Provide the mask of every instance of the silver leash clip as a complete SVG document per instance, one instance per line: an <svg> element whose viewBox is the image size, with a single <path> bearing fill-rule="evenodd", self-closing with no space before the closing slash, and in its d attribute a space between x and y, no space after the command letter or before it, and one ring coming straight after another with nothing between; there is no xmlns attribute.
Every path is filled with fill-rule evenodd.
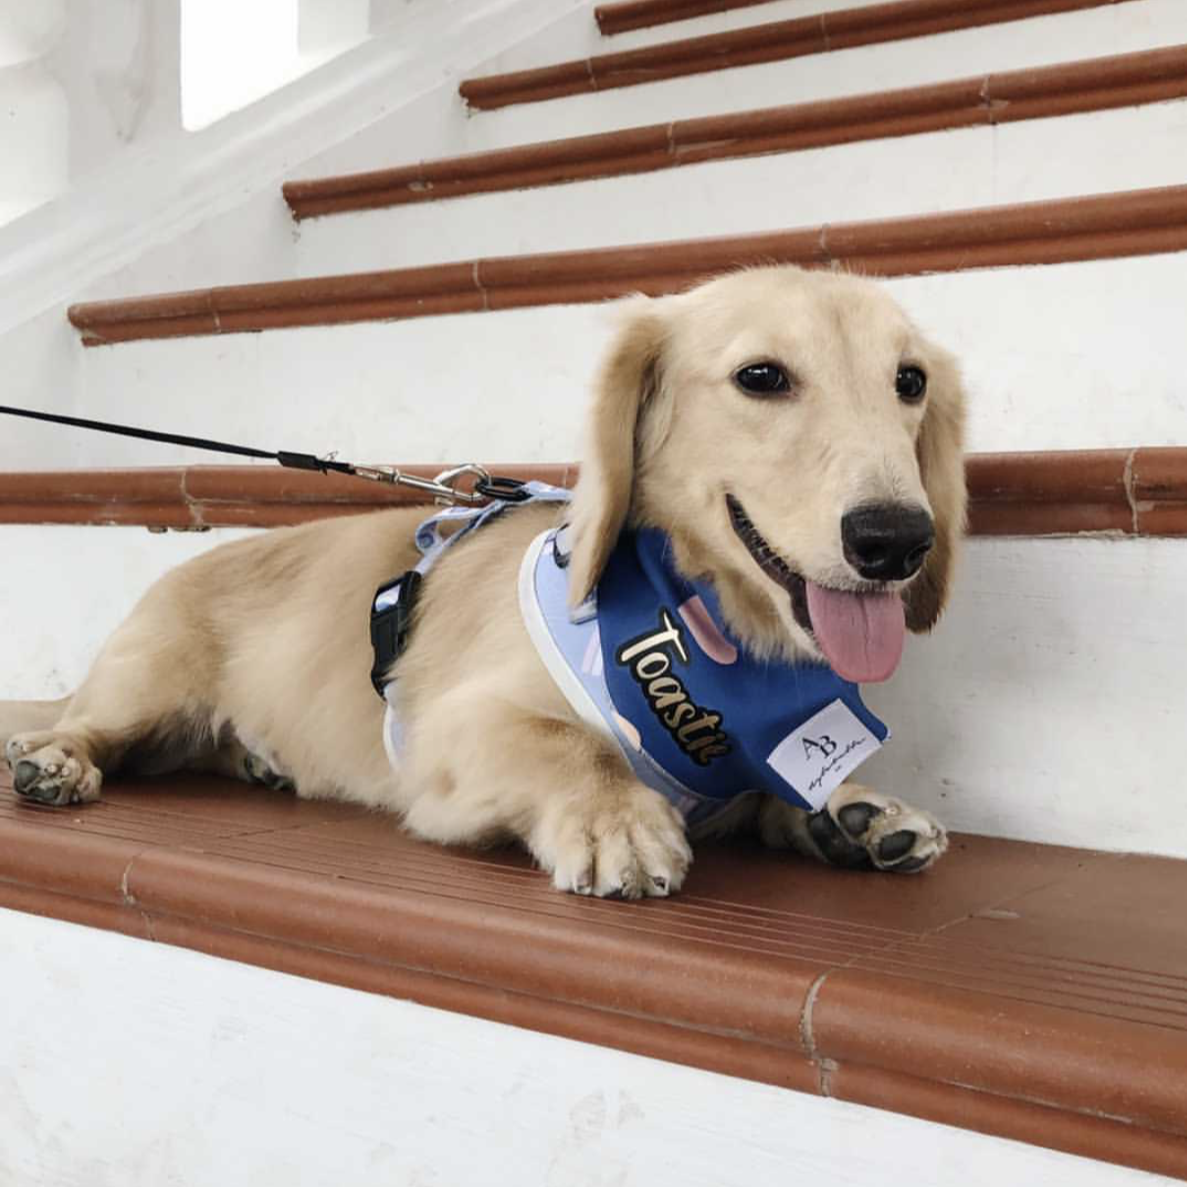
<svg viewBox="0 0 1187 1187"><path fill-rule="evenodd" d="M471 505L484 502L492 495L484 492L483 487L490 489L491 475L481 466L471 463L443 471L430 480L405 473L394 467L355 465L352 471L358 477L394 485L404 485L433 495L435 503L442 505L466 504ZM465 477L474 477L473 487L466 489L458 485Z"/></svg>

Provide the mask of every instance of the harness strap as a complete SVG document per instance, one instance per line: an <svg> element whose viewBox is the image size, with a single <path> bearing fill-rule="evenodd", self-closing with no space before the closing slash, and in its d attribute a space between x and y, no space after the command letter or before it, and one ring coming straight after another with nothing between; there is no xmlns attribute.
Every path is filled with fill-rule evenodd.
<svg viewBox="0 0 1187 1187"><path fill-rule="evenodd" d="M423 520L415 532L415 542L422 556L416 566L381 586L373 599L370 621L370 630L373 654L371 681L378 695L386 701L391 669L407 645L413 615L423 579L448 548L501 513L510 504L505 499L479 507L465 506L448 507ZM567 502L571 497L571 491L533 480L516 487L516 506L532 502ZM459 522L463 525L447 537L441 530L445 525Z"/></svg>

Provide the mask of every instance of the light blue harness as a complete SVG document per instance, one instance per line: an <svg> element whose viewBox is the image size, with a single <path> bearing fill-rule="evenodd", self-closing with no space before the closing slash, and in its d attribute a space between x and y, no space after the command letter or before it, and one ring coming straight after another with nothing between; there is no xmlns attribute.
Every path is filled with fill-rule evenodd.
<svg viewBox="0 0 1187 1187"><path fill-rule="evenodd" d="M415 532L415 543L422 556L413 571L423 579L447 550L508 508L531 502L567 502L572 498L569 490L536 481L524 482L521 488L527 495L518 502L509 504L497 498L482 506L451 506L422 521ZM393 767L398 769L400 765L399 755L403 748L403 728L396 710L397 681L391 680L383 687L383 696L387 704L384 723L384 740L386 753ZM393 583L379 591L373 603L372 617L392 609L401 596L400 586ZM446 524L460 524L459 528L448 536L443 535L442 529Z"/></svg>

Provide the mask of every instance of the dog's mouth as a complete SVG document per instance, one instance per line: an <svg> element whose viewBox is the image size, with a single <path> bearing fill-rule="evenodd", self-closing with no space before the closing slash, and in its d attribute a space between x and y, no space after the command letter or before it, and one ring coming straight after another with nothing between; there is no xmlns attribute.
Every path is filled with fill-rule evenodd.
<svg viewBox="0 0 1187 1187"><path fill-rule="evenodd" d="M762 572L788 593L794 619L812 637L832 668L843 678L855 682L875 682L887 679L897 669L905 638L905 616L902 600L897 592L881 590L848 591L816 584L792 568L762 536L735 495L725 495L732 528Z"/></svg>

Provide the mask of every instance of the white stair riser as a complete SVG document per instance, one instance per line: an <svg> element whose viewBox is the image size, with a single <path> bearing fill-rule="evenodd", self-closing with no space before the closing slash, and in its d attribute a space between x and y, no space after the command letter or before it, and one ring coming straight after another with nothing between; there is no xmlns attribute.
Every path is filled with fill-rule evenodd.
<svg viewBox="0 0 1187 1187"><path fill-rule="evenodd" d="M902 668L888 684L866 688L866 699L891 727L895 737L853 778L931 809L952 828L1050 843L1187 856L1187 836L1165 824L1177 817L1181 789L1169 774L1180 767L1183 668L1187 667L1187 641L1181 629L1181 592L1187 579L1187 551L1180 540L1081 539L972 539L967 545L949 611L932 637L910 641ZM140 528L0 527L0 546L9 562L0 573L0 600L9 629L0 698L64 696L81 680L100 645L154 578L179 562L242 532L151 535Z"/></svg>
<svg viewBox="0 0 1187 1187"><path fill-rule="evenodd" d="M592 378L616 327L613 304L566 306L201 338L156 341L55 353L58 324L43 318L22 337L29 369L17 368L7 399L45 405L82 415L255 445L322 453L333 449L349 459L393 462L571 460L581 453L581 430ZM1185 254L1053 266L932 275L884 282L926 332L961 359L970 393L970 448L975 451L1104 448L1182 444L1185 407L1182 370L1174 345L1182 336L1182 280ZM0 435L0 469L231 463L233 458L9 420ZM44 370L62 380L62 388L39 383L35 362L43 355L70 364Z"/></svg>
<svg viewBox="0 0 1187 1187"><path fill-rule="evenodd" d="M71 693L84 678L102 643L128 615L139 598L164 572L221 543L253 534L251 529L218 529L207 532L150 532L143 528L0 525L0 539L8 559L0 571L0 600L6 625L5 662L0 680L0 699L55 699Z"/></svg>
<svg viewBox="0 0 1187 1187"><path fill-rule="evenodd" d="M504 255L749 233L1182 184L1185 179L1187 100L989 127L958 130L824 147L800 152L718 161L635 175L334 216L305 222L293 254L300 275L313 276Z"/></svg>
<svg viewBox="0 0 1187 1187"><path fill-rule="evenodd" d="M895 738L856 775L858 780L927 806L953 829L1082 847L1187 856L1187 832L1167 825L1179 817L1182 791L1174 774L1182 767L1183 671L1187 661L1181 592L1187 579L1187 551L1182 540L1082 538L1061 539L974 539L967 544L952 606L932 637L909 643L903 666L890 683L866 688L867 702L891 725Z"/></svg>

